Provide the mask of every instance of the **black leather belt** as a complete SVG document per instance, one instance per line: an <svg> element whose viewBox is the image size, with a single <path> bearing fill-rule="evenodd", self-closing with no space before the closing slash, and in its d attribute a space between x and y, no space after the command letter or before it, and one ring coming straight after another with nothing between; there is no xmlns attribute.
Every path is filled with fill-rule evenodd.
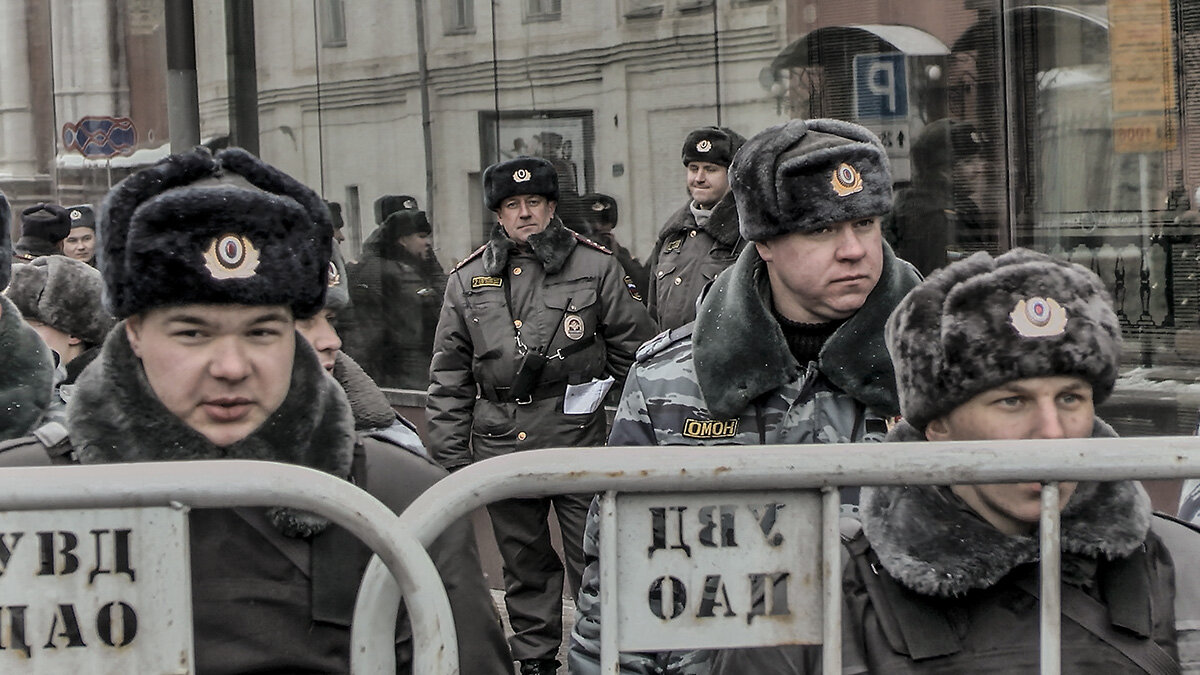
<svg viewBox="0 0 1200 675"><path fill-rule="evenodd" d="M513 396L509 387L494 387L486 385L480 385L480 394L483 399L498 403L507 403L514 402L520 405L528 405L534 401L560 397L565 394L566 384L565 379L555 382L547 383L538 385L528 397L518 400Z"/></svg>

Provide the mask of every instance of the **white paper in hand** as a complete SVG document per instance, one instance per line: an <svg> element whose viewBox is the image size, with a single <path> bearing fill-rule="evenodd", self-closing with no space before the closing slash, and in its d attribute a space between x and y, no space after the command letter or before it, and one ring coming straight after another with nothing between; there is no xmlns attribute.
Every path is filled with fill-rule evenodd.
<svg viewBox="0 0 1200 675"><path fill-rule="evenodd" d="M589 414L597 410L614 383L614 378L610 376L602 380L593 378L590 382L586 383L567 386L565 396L563 413L568 414Z"/></svg>

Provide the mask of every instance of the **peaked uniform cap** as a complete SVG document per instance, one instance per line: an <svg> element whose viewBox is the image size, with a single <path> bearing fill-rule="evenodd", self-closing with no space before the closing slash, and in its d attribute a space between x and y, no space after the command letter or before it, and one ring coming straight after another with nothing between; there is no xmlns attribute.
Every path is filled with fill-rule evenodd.
<svg viewBox="0 0 1200 675"><path fill-rule="evenodd" d="M486 206L489 210L496 211L503 200L516 195L541 195L552 201L558 201L559 197L558 175L553 165L545 159L534 157L518 157L513 159L494 164L485 169L482 179Z"/></svg>
<svg viewBox="0 0 1200 675"><path fill-rule="evenodd" d="M330 214L322 199L311 189L240 148L225 148L215 155L201 146L189 152L174 155L122 181L108 193L102 209L98 233L98 265L105 282L105 303L118 320L157 306L198 303L205 304L290 305L296 318L310 317L323 306L333 237Z"/></svg>

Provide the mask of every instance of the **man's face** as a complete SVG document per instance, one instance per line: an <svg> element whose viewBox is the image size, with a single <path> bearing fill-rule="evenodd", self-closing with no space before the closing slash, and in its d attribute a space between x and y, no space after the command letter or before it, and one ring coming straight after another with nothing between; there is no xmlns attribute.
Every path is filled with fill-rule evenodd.
<svg viewBox="0 0 1200 675"><path fill-rule="evenodd" d="M689 193L694 201L703 208L711 208L725 196L729 190L727 168L713 163L698 161L692 161L687 166L687 185Z"/></svg>
<svg viewBox="0 0 1200 675"><path fill-rule="evenodd" d="M334 230L333 236L336 242L340 243L344 242L346 238L342 227L336 227Z"/></svg>
<svg viewBox="0 0 1200 675"><path fill-rule="evenodd" d="M293 365L296 333L291 310L288 306L209 305L193 304L174 307L155 308L129 318L125 327L133 352L139 357L152 390L168 410L220 448L250 436L281 404L288 393Z"/></svg>
<svg viewBox="0 0 1200 675"><path fill-rule="evenodd" d="M1082 438L1091 436L1095 412L1092 386L1086 381L1076 376L1050 376L1016 380L980 393L942 417L929 422L925 434L930 441L941 441ZM1027 534L1036 529L1040 513L1041 483L957 485L950 488L984 519L1006 534ZM1064 507L1078 484L1064 481L1060 486L1059 508Z"/></svg>
<svg viewBox="0 0 1200 675"><path fill-rule="evenodd" d="M400 236L397 241L406 250L414 256L419 258L426 255L431 246L431 233L418 232Z"/></svg>
<svg viewBox="0 0 1200 675"><path fill-rule="evenodd" d="M335 364L336 356L342 345L340 338L333 326L337 314L333 309L324 308L313 317L296 321L296 331L316 350L321 366L331 373Z"/></svg>
<svg viewBox="0 0 1200 675"><path fill-rule="evenodd" d="M84 262L90 262L94 256L95 244L95 233L93 229L85 227L76 227L71 229L67 238L62 242L62 249L65 256Z"/></svg>
<svg viewBox="0 0 1200 675"><path fill-rule="evenodd" d="M775 308L788 319L804 323L821 323L848 318L860 308L877 283L881 274L883 259L880 217L834 223L812 232L793 232L756 244L759 254L767 264Z"/></svg>
<svg viewBox="0 0 1200 675"><path fill-rule="evenodd" d="M541 195L516 195L505 199L501 202L496 213L498 220L503 227L508 237L521 244L526 243L530 235L542 232L551 221L555 213L556 203Z"/></svg>

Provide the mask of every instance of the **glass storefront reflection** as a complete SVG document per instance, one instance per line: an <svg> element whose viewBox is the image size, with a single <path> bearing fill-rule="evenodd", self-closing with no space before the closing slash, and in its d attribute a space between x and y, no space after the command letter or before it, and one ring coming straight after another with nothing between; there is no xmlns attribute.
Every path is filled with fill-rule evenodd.
<svg viewBox="0 0 1200 675"><path fill-rule="evenodd" d="M1090 266L1109 284L1126 336L1127 383L1165 387L1179 404L1177 431L1195 419L1190 388L1200 372L1200 144L1200 5L1179 0L1086 0L1032 3L1009 0L927 0L871 5L830 0L615 0L611 3L343 2L254 3L252 11L225 15L226 3L194 4L199 137L214 148L236 141L246 93L230 61L229 39L239 39L240 67L252 56L259 154L339 204L344 223L342 248L352 273L398 242L386 240L373 205L385 195L411 195L429 221L431 249L415 267L420 303L384 282L352 320L422 323L406 333L426 347L437 277L483 242L494 218L483 208L478 175L490 162L522 154L544 156L560 168L565 218L580 217L579 195L612 195L621 215L614 235L632 258L646 259L661 227L685 194L678 147L692 128L719 123L747 136L790 117L839 117L869 126L887 145L896 179L897 203L887 231L898 250L926 272L970 252L1028 246ZM163 3L150 0L11 1L3 4L5 70L0 79L0 185L18 210L35 202L99 203L109 185L169 152L167 47ZM352 335L347 342L386 384L420 390L426 374L385 375L387 366L411 362L394 347L368 347Z"/></svg>

